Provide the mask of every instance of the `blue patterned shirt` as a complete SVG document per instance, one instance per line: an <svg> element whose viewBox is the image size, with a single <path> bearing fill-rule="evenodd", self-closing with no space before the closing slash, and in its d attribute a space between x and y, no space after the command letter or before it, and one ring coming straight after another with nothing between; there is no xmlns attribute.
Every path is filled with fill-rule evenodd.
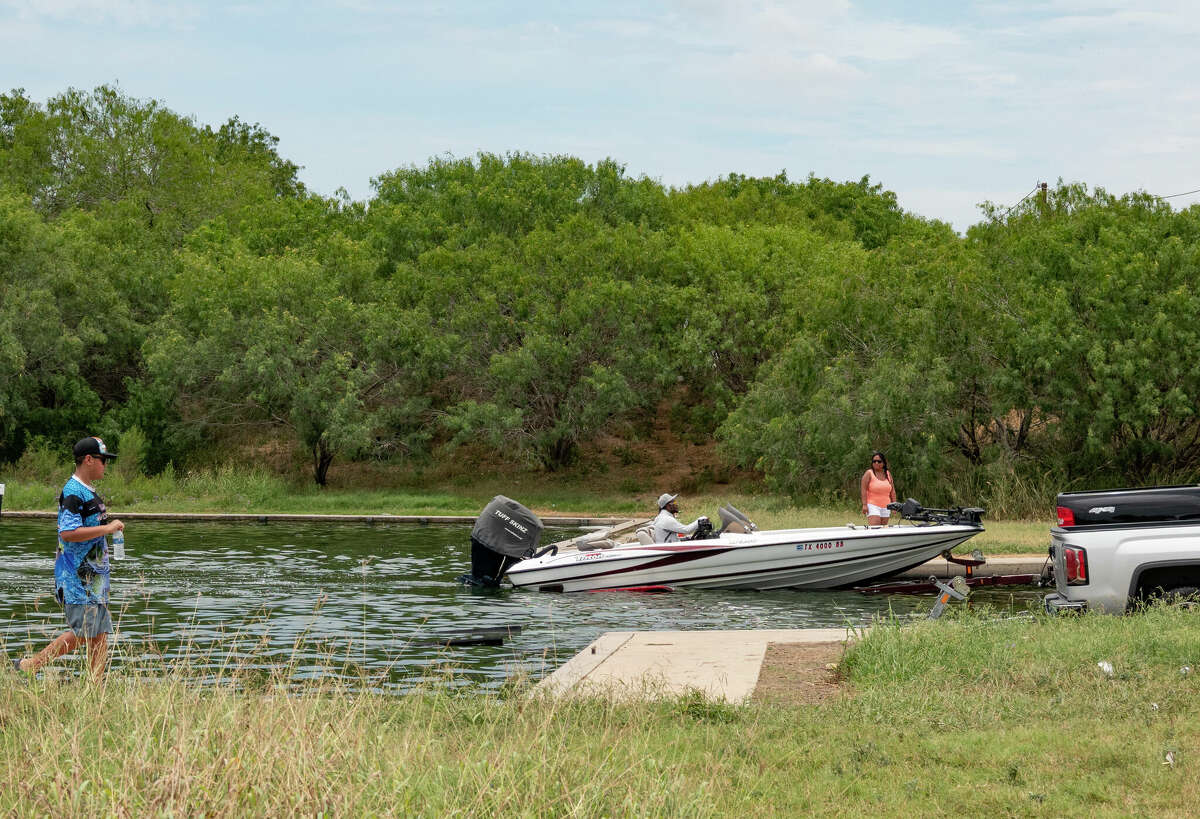
<svg viewBox="0 0 1200 819"><path fill-rule="evenodd" d="M60 534L55 564L56 593L61 603L69 604L108 604L110 573L107 539L103 536L80 542L67 542L62 539L61 534L80 528L102 525L107 522L107 511L102 501L91 488L72 475L65 485L60 498L57 529Z"/></svg>

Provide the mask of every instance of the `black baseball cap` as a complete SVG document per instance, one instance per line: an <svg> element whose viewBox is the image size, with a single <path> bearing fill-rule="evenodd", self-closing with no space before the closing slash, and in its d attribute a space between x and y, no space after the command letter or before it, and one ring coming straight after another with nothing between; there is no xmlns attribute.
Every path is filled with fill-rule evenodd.
<svg viewBox="0 0 1200 819"><path fill-rule="evenodd" d="M86 437L77 442L74 446L74 455L77 459L87 455L99 457L107 461L118 458L117 454L108 452L103 441L97 437Z"/></svg>

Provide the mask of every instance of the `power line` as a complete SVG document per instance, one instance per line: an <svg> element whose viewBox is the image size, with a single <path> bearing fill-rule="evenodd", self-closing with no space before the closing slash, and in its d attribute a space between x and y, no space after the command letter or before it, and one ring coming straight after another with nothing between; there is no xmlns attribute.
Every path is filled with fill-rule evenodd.
<svg viewBox="0 0 1200 819"><path fill-rule="evenodd" d="M1005 211L1004 215L1000 218L1006 218L1012 211L1029 198L1029 197L1040 189L1044 190L1046 187L1046 183L1039 182L1035 184L1034 188L1029 191L1024 197Z"/></svg>
<svg viewBox="0 0 1200 819"><path fill-rule="evenodd" d="M1159 197L1165 199L1174 198L1193 194L1200 193L1200 188L1194 190L1175 194Z"/></svg>

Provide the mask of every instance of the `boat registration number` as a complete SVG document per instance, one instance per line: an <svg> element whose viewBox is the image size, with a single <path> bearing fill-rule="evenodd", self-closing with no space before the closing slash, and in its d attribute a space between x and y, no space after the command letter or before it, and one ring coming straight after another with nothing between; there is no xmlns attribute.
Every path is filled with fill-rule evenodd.
<svg viewBox="0 0 1200 819"><path fill-rule="evenodd" d="M836 549L844 547L844 541L838 540L836 541L826 541L797 544L796 550L801 551L810 551Z"/></svg>

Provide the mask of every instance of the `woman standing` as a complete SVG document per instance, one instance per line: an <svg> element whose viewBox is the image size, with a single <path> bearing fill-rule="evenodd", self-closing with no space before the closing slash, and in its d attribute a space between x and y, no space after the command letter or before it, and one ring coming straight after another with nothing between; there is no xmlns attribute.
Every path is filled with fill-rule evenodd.
<svg viewBox="0 0 1200 819"><path fill-rule="evenodd" d="M890 511L887 507L887 503L896 501L896 492L886 457L881 451L874 451L872 455L870 468L862 475L861 485L862 513L868 517L868 524L873 526L887 525L890 517Z"/></svg>

